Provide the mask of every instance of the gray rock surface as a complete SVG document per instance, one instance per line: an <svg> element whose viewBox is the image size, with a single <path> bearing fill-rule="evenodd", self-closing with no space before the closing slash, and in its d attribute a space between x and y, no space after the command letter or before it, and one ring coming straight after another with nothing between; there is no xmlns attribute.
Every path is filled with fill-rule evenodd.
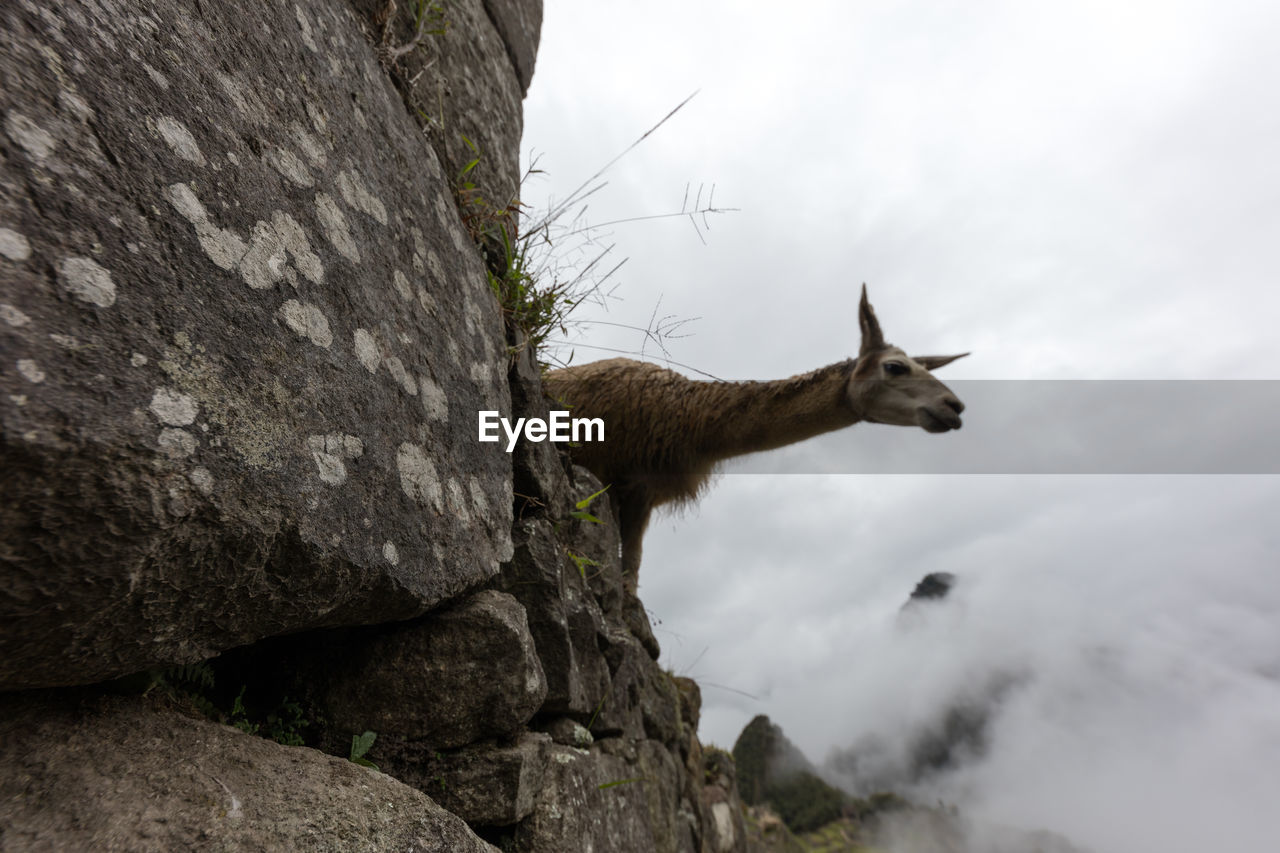
<svg viewBox="0 0 1280 853"><path fill-rule="evenodd" d="M567 850L654 851L658 853L692 853L699 850L697 816L687 808L680 808L680 773L674 758L664 747L651 741L628 742L615 739L597 742L589 751L557 745L550 746L544 789L531 815L517 826L510 850L543 853Z"/></svg>
<svg viewBox="0 0 1280 853"><path fill-rule="evenodd" d="M662 670L637 639L624 630L609 631L605 652L611 671L610 691L600 710L593 732L599 736L618 735L633 739L650 738L672 747L676 747L680 734L680 698L673 679Z"/></svg>
<svg viewBox="0 0 1280 853"><path fill-rule="evenodd" d="M702 761L704 784L700 793L704 846L704 850L720 853L742 849L747 840L747 830L743 814L744 810L736 784L736 770L732 756L723 750L708 748Z"/></svg>
<svg viewBox="0 0 1280 853"><path fill-rule="evenodd" d="M484 7L503 41L510 59L515 69L522 88L522 95L526 94L532 79L541 30L542 3L525 0L484 0Z"/></svg>
<svg viewBox="0 0 1280 853"><path fill-rule="evenodd" d="M511 457L474 441L477 409L508 409L501 318L452 197L452 176L407 113L354 15L340 0L217 3L198 9L168 0L120 4L71 0L61 4L6 3L0 11L0 183L0 350L0 464L5 472L0 569L0 688L82 683L161 663L193 661L261 637L309 628L413 617L493 576L510 553ZM455 72L476 61L453 108L479 126L495 121L507 148L519 138L519 84L477 0L452 20Z"/></svg>
<svg viewBox="0 0 1280 853"><path fill-rule="evenodd" d="M331 728L343 734L334 747L349 739L349 734L372 730L379 734L379 756L395 755L395 744L409 743L419 752L456 747L484 738L514 734L541 708L548 686L527 625L524 608L510 595L489 589L411 624L382 630L345 649L321 641L307 667L327 684L320 700Z"/></svg>
<svg viewBox="0 0 1280 853"><path fill-rule="evenodd" d="M567 555L552 523L544 519L517 521L514 538L516 544L514 560L504 568L502 584L528 611L530 628L548 681L547 712L590 715L608 690L610 674L597 638L604 631L603 618L599 606Z"/></svg>
<svg viewBox="0 0 1280 853"><path fill-rule="evenodd" d="M466 165L478 157L478 163L464 178L478 187L471 197L474 204L463 215L485 216L500 211L518 197L520 185L519 147L523 126L521 103L527 81L522 81L512 60L513 53L530 57L536 42L528 28L540 25L542 2L503 2L486 4L483 0L451 0L441 5L443 32L423 37L413 51L397 56L398 50L414 40L410 3L393 18L386 18L386 0L350 0L351 6L363 16L379 41L380 51L439 158L449 179L459 179ZM504 40L502 32L513 38L510 44Z"/></svg>
<svg viewBox="0 0 1280 853"><path fill-rule="evenodd" d="M524 733L512 744L479 744L454 751L429 754L421 762L401 768L394 765L389 768L402 780L430 794L437 802L472 825L501 826L516 823L530 814L545 785L545 774L551 737L543 733Z"/></svg>
<svg viewBox="0 0 1280 853"><path fill-rule="evenodd" d="M374 851L464 853L496 850L426 795L382 773L305 748L285 747L228 727L151 707L143 699L96 699L86 705L10 695L0 701L0 849L16 851L92 851L96 853L171 853L175 851Z"/></svg>
<svg viewBox="0 0 1280 853"><path fill-rule="evenodd" d="M595 572L588 575L591 588L608 621L621 623L642 645L655 661L660 657L660 647L654 635L647 610L637 596L628 590L619 572ZM593 500L588 509L605 524L578 523L572 535L579 551L602 565L612 565L618 558L621 547L618 522L614 513L614 503L608 490ZM586 469L575 465L573 469L573 493L575 502L597 493L602 487L598 480Z"/></svg>
<svg viewBox="0 0 1280 853"><path fill-rule="evenodd" d="M594 741L594 737L586 727L568 717L560 717L552 720L544 725L543 729L556 743L581 748L589 748Z"/></svg>

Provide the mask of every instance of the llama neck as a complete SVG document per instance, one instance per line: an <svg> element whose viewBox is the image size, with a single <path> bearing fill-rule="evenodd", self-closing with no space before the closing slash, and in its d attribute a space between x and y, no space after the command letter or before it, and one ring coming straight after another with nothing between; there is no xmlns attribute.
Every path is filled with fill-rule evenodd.
<svg viewBox="0 0 1280 853"><path fill-rule="evenodd" d="M784 380L760 382L709 383L707 389L716 404L709 409L717 413L708 423L699 443L713 462L741 455L778 448L854 424L861 419L847 401L846 389L855 361L849 360Z"/></svg>

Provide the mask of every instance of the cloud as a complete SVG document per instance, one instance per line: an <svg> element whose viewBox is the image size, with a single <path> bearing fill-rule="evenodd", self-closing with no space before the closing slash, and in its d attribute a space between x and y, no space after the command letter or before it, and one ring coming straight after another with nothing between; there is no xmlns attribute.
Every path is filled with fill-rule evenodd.
<svg viewBox="0 0 1280 853"><path fill-rule="evenodd" d="M641 578L644 600L664 619L660 631L668 664L704 680L704 738L729 745L750 715L767 712L814 760L873 736L900 746L937 721L940 711L1004 673L1029 674L994 709L987 756L930 786L926 795L960 802L1001 823L1052 829L1101 851L1143 849L1158 839L1166 850L1194 849L1173 837L1205 822L1245 833L1265 830L1247 811L1276 776L1266 750L1280 735L1273 709L1280 706L1280 592L1267 572L1276 544L1268 519L1280 492L1274 477L802 477L726 476L692 519L651 536ZM896 613L916 581L929 570L954 571L961 579L953 600L937 607L919 630L902 631ZM752 693L757 700L708 686L707 682Z"/></svg>

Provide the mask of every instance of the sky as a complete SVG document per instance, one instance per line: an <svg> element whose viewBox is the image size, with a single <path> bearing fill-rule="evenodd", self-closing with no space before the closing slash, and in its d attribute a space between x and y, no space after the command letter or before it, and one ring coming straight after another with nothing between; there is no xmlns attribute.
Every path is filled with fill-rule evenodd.
<svg viewBox="0 0 1280 853"><path fill-rule="evenodd" d="M869 424L730 466L695 508L654 519L646 540L639 588L663 647L662 664L703 684L702 740L728 747L754 714L768 714L816 763L873 735L903 743L945 708L1005 671L1025 676L993 709L988 749L916 792L929 802L941 797L990 822L1058 831L1100 853L1268 850L1277 841L1270 810L1280 794L1280 456L1276 445L1280 268L1279 6L1240 0L1106 3L611 3L547 0L538 65L525 106L524 160L537 166L521 194L534 222L696 91L694 99L604 173L605 186L558 220L545 270L562 275L605 248L612 299L583 305L556 355L577 363L624 353L723 379L779 379L857 354L857 292L864 281L888 339L914 353L973 352L937 374L967 402L963 430L942 435ZM920 577L934 570L958 575L954 597L905 630L897 611ZM676 213L713 187L717 215L637 219ZM683 322L659 343L639 332L664 316Z"/></svg>

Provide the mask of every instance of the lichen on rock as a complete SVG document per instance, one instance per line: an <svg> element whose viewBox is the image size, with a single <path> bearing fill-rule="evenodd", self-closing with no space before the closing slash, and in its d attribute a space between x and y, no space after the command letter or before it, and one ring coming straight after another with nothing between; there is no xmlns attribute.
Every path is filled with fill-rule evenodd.
<svg viewBox="0 0 1280 853"><path fill-rule="evenodd" d="M174 0L21 2L0 8L0 133L9 145L0 167L0 457L7 492L0 508L0 757L13 772L0 779L0 835L6 848L123 850L256 849L480 851L621 850L741 850L744 837L720 813L736 792L711 785L697 736L697 691L662 671L644 607L621 583L616 525L582 525L567 510L602 485L546 444L509 454L475 440L475 411L533 414L547 407L528 353L513 365L466 199L460 207L452 182L473 140L483 154L474 176L500 207L517 194L521 99L532 75L542 4L498 0L450 2L442 33L391 59L413 16L379 0L207 4L195 10ZM288 748L219 724L268 733L289 708ZM199 686L177 691L165 677L176 670L203 673ZM278 703L251 722L245 703ZM598 564L588 576L570 553Z"/></svg>
<svg viewBox="0 0 1280 853"><path fill-rule="evenodd" d="M0 165L0 183L13 189L0 207L0 278L6 297L1 333L11 368L0 375L8 548L0 568L10 594L0 598L0 687L78 683L178 660L301 628L413 616L491 577L510 546L509 458L479 449L461 424L422 416L417 376L430 376L436 390L428 409L508 407L504 387L472 381L473 364L500 358L501 321L475 246L458 246L459 223L440 223L439 200L453 201L438 166L405 171L403 163L434 163L437 157L396 92L349 7L343 2L227 4L198 15L170 0L118 7L93 3L11 4L1 14L0 65L5 77L2 131L16 154ZM415 446L440 483L474 482L491 510L481 523L449 512L425 483L427 506L400 488L399 448ZM438 257L443 277L411 284L443 289L432 309L387 299L384 282L411 266L420 244ZM358 460L309 445L307 437L358 433L365 449ZM170 474L194 484L182 522L151 508L169 504ZM199 563L159 563L155 555L185 551L198 542ZM378 340L415 342L383 354L356 330L379 330ZM273 565L283 541L296 542L288 569ZM250 579L242 574L246 548L266 571ZM398 561L383 559L382 542L396 541ZM309 37L318 49L293 53Z"/></svg>

